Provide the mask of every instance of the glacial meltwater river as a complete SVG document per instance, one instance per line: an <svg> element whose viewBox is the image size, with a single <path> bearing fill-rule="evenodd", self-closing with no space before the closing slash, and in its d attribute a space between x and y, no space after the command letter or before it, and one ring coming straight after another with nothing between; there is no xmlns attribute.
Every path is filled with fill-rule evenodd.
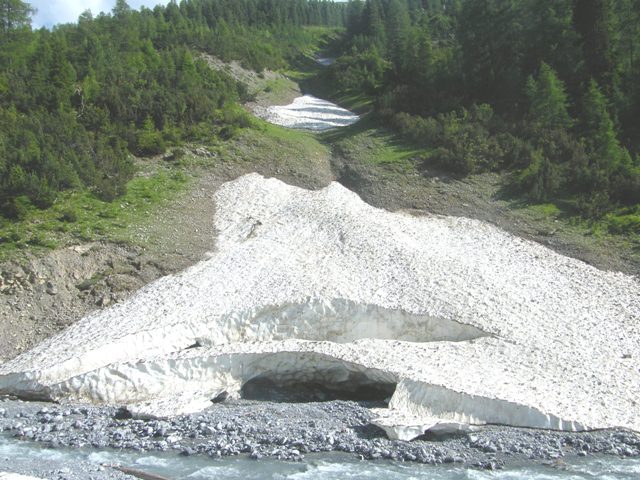
<svg viewBox="0 0 640 480"><path fill-rule="evenodd" d="M146 472L162 475L173 480L186 479L246 480L289 479L314 479L389 480L428 479L441 480L464 479L481 480L488 479L521 480L635 479L640 478L640 459L621 459L613 457L588 457L566 460L555 467L547 466L528 466L510 467L497 471L484 471L453 466L435 466L385 461L361 461L348 454L308 455L303 462L286 462L268 459L252 460L245 456L214 458L196 455L186 457L173 453L153 453L121 452L113 450L77 449L47 449L38 444L13 440L0 434L0 471L11 471L11 465L45 465L44 472L47 465L75 464L82 461L93 464L98 468L104 464L116 464Z"/></svg>

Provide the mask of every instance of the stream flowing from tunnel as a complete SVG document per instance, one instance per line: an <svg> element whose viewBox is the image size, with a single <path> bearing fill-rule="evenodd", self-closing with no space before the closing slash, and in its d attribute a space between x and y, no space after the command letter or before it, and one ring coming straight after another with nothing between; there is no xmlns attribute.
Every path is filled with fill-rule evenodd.
<svg viewBox="0 0 640 480"><path fill-rule="evenodd" d="M404 480L422 478L441 480L465 479L476 480L502 479L506 480L601 479L637 479L640 475L640 459L621 459L613 457L591 457L567 459L556 466L530 465L513 466L497 471L487 471L451 466L435 466L387 461L360 461L356 457L345 454L315 454L306 456L302 462L288 462L271 459L252 460L245 456L215 458L199 455L185 457L172 453L142 453L111 450L81 449L47 449L35 443L11 440L6 436L0 435L0 471L11 471L11 464L49 465L54 463L58 466L78 462L86 462L99 468L103 465L119 465L145 472L164 476L173 480L202 479L232 480L271 479L314 479L318 480L339 479L365 480L372 479Z"/></svg>

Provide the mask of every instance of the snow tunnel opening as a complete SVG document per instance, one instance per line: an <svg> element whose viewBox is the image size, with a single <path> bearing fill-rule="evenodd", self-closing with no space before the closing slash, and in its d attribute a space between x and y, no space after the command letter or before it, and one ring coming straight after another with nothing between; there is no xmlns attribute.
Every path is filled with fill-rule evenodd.
<svg viewBox="0 0 640 480"><path fill-rule="evenodd" d="M285 378L272 373L259 375L244 383L240 392L241 398L246 400L265 401L280 403L302 403L321 402L339 400L347 400L359 402L372 406L386 406L394 393L397 385L395 382L381 381L374 380L359 372L351 372L347 379L334 379L326 375L319 375L315 377L301 379Z"/></svg>

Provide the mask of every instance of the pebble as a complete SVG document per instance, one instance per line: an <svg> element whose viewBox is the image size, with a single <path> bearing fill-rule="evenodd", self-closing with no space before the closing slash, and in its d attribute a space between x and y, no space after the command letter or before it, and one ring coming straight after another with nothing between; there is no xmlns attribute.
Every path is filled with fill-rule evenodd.
<svg viewBox="0 0 640 480"><path fill-rule="evenodd" d="M75 447L89 444L96 448L122 448L137 451L171 451L186 456L201 454L218 457L247 453L253 460L269 457L298 462L308 453L337 451L350 453L362 459L389 459L430 464L455 464L489 470L501 469L506 463L528 460L541 463L568 455L607 454L631 457L640 455L640 435L631 432L609 431L579 433L540 431L507 427L488 427L470 434L410 442L390 441L379 428L369 425L371 414L367 406L349 401L294 403L279 403L238 400L216 404L197 415L177 417L169 421L155 420L144 421L118 417L116 407L78 407L59 409L36 403L5 401L0 412L0 428L20 438L30 439L51 446Z"/></svg>

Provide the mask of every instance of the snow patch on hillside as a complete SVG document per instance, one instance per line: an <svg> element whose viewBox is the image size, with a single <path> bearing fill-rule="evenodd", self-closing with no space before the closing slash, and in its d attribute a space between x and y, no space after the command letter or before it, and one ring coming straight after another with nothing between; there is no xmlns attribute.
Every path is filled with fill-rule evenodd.
<svg viewBox="0 0 640 480"><path fill-rule="evenodd" d="M640 282L620 273L604 272L478 221L451 217L419 217L376 209L362 202L356 194L335 183L319 191L306 191L253 173L223 185L216 194L218 249L211 258L175 275L154 282L123 303L91 315L0 368L0 392L26 397L129 405L138 417L172 415L204 408L221 395L238 396L244 384L264 375L282 385L313 382L339 389L398 383L387 410L379 411L377 423L392 437L410 439L427 429L458 430L487 423L567 430L624 427L640 431L640 372Z"/></svg>
<svg viewBox="0 0 640 480"><path fill-rule="evenodd" d="M331 102L314 97L310 95L305 95L295 99L292 104L281 106L271 106L264 108L256 108L254 113L259 117L277 125L292 128L320 131L351 125L359 120L359 116Z"/></svg>

